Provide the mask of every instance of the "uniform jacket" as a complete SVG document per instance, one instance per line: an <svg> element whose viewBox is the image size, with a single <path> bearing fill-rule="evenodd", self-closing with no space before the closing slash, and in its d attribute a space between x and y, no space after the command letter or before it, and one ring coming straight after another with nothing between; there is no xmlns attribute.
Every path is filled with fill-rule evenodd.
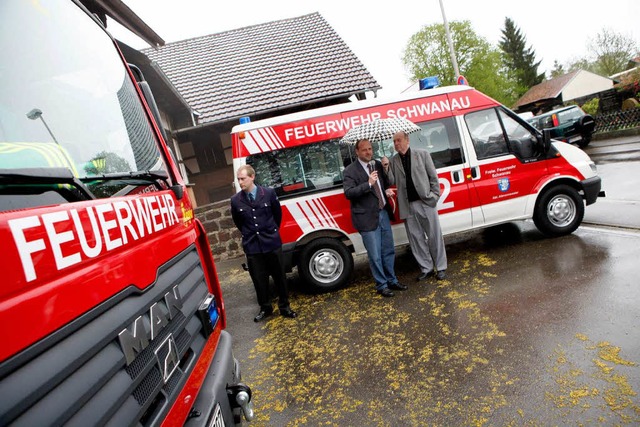
<svg viewBox="0 0 640 427"><path fill-rule="evenodd" d="M355 228L360 232L373 231L378 227L379 217L378 199L373 188L368 184L369 176L357 159L343 171L343 186L346 198L350 200L352 222ZM388 187L389 183L385 175L380 162L376 160L376 165L375 169L378 173L379 180L382 185L382 194L386 201L385 191ZM388 201L385 206L391 218L393 218L393 211Z"/></svg>
<svg viewBox="0 0 640 427"><path fill-rule="evenodd" d="M231 212L234 223L241 233L244 252L248 255L271 252L280 248L282 243L279 231L282 218L281 206L274 190L267 187L257 186L256 199L253 203L249 201L246 193L242 190L231 197Z"/></svg>
<svg viewBox="0 0 640 427"><path fill-rule="evenodd" d="M438 180L437 171L429 152L423 149L411 149L409 150L411 163L411 175L414 185L421 200L429 206L435 208L440 196L440 188ZM409 206L406 183L406 177L400 156L397 152L390 160L387 176L390 184L395 184L397 188L397 195L399 214L401 219L406 219L409 211Z"/></svg>

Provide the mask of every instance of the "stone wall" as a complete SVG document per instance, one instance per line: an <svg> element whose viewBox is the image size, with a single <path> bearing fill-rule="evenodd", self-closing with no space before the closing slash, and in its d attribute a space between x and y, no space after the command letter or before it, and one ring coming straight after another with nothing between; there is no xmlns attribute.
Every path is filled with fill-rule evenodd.
<svg viewBox="0 0 640 427"><path fill-rule="evenodd" d="M241 246L241 235L232 220L229 200L222 201L202 206L195 209L195 215L203 224L207 234L215 260L223 260L241 257L244 253Z"/></svg>

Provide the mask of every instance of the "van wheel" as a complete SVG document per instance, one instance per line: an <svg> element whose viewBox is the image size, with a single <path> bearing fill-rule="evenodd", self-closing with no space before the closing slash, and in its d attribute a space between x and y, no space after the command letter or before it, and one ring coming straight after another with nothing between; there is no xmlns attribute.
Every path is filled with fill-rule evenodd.
<svg viewBox="0 0 640 427"><path fill-rule="evenodd" d="M321 292L326 292L335 290L346 285L353 270L353 258L348 249L339 240L328 238L321 238L311 242L304 247L301 252L298 261L298 271L301 278L305 285L314 291Z"/></svg>
<svg viewBox="0 0 640 427"><path fill-rule="evenodd" d="M552 237L560 236L569 234L576 230L582 221L584 214L584 203L582 198L578 192L572 187L567 185L557 185L547 190L539 197L535 208L533 220L537 228L546 235Z"/></svg>

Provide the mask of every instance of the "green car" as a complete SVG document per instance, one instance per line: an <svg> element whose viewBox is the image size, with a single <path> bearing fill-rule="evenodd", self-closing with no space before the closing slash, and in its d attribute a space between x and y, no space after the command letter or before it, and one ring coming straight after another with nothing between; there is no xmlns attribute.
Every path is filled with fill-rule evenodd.
<svg viewBox="0 0 640 427"><path fill-rule="evenodd" d="M569 143L576 144L581 148L586 147L591 140L592 135L595 128L595 120L591 115L587 114L577 105L572 105L553 110L527 119L527 122L534 126L537 130L551 129L551 138Z"/></svg>

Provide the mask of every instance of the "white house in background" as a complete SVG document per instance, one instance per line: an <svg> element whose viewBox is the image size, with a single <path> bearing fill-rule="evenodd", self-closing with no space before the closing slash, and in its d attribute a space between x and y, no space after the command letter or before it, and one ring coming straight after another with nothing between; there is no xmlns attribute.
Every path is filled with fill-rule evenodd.
<svg viewBox="0 0 640 427"><path fill-rule="evenodd" d="M614 80L585 70L577 70L543 82L529 89L515 104L513 108L516 112L532 111L536 113L540 110L548 110L555 106L562 105L570 101L595 95L612 89L614 84Z"/></svg>

